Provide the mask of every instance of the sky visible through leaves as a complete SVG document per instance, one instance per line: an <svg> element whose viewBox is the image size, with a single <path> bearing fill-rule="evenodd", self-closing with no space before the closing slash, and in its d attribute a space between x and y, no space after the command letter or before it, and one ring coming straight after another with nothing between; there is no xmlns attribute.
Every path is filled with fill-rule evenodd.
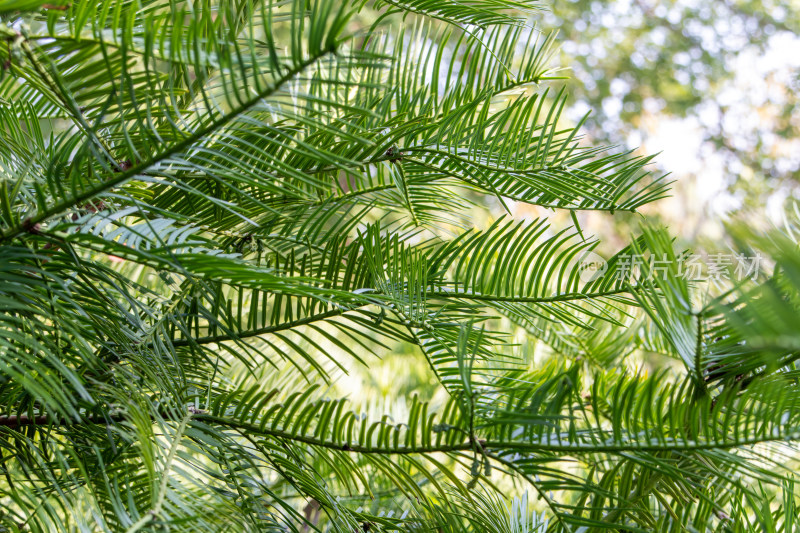
<svg viewBox="0 0 800 533"><path fill-rule="evenodd" d="M656 203L647 214L659 216L689 243L721 235L721 221L740 211L754 211L766 219L778 213L780 204L797 192L800 156L800 115L796 112L800 82L800 38L798 34L800 2L788 0L771 1L645 0L570 0L554 4L543 25L560 28L562 63L571 66L572 119L591 111L587 126L592 141L610 141L628 149L641 148L643 153L660 153L656 164L676 180L672 199Z"/></svg>

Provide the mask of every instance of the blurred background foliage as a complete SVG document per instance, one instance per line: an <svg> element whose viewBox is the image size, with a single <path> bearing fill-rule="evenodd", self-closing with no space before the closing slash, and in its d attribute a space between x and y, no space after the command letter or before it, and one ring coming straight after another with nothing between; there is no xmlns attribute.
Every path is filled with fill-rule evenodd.
<svg viewBox="0 0 800 533"><path fill-rule="evenodd" d="M722 234L722 222L741 213L775 221L785 200L797 195L800 158L800 115L796 112L800 85L800 2L793 0L612 0L570 0L556 3L545 18L545 25L560 29L562 62L571 66L572 117L576 119L591 110L586 126L590 141L611 143L648 153L661 152L655 163L676 180L671 198L644 209L643 213L660 218L691 246L716 241ZM592 225L599 230L608 226L606 221Z"/></svg>

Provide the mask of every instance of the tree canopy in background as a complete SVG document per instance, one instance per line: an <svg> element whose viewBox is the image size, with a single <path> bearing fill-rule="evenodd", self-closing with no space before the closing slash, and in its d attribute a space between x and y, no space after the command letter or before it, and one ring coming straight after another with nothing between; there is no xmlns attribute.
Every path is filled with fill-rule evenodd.
<svg viewBox="0 0 800 533"><path fill-rule="evenodd" d="M572 0L555 4L546 21L559 29L563 41L562 56L576 78L570 83L576 117L591 109L586 128L593 139L635 148L643 144L651 150L664 150L666 157L658 158L658 165L680 179L677 195L681 200L651 211L677 226L688 219L688 227L679 231L692 243L699 235L719 232L718 218L727 213L741 211L777 214L782 198L796 197L800 147L798 103L800 64L796 51L800 43L800 5L791 0L735 0L716 2L700 0Z"/></svg>
<svg viewBox="0 0 800 533"><path fill-rule="evenodd" d="M540 3L512 0L330 2L323 0L122 1L46 3L36 0L0 0L0 128L0 524L6 531L432 531L794 531L799 510L794 479L800 433L797 318L800 305L798 218L788 213L785 231L762 235L747 226L731 228L730 239L741 256L768 258L764 268L706 283L683 275L686 253L663 228L645 224L595 270L598 242L578 224L585 213L636 214L668 195L668 178L652 170L652 157L584 142L581 121L568 120L564 74L553 60L558 48ZM512 216L518 205L560 213L569 223Z"/></svg>

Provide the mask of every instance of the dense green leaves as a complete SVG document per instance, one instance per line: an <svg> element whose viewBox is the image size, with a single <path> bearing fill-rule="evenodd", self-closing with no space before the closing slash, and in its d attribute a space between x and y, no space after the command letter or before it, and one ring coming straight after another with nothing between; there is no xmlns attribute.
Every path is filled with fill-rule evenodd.
<svg viewBox="0 0 800 533"><path fill-rule="evenodd" d="M667 183L647 172L649 157L580 145L580 127L561 116L567 97L551 59L555 41L532 25L540 6L532 2L335 2L302 0L210 2L109 2L77 2L62 10L25 2L0 6L1 60L0 107L0 452L0 523L6 530L67 531L532 531L740 529L759 521L788 529L795 496L785 463L800 432L794 367L798 348L791 335L800 287L795 246L760 244L777 264L772 279L751 281L709 301L674 269L650 269L650 259L680 260L665 230L646 229L594 272L586 270L598 244L577 228L553 228L548 221L502 217L484 224L475 215L492 202L509 211L515 201L554 210L632 211L665 195ZM349 388L345 379L391 355L423 362L436 391L377 403ZM673 371L645 372L643 356L654 351L679 363ZM644 261L631 272L632 254Z"/></svg>

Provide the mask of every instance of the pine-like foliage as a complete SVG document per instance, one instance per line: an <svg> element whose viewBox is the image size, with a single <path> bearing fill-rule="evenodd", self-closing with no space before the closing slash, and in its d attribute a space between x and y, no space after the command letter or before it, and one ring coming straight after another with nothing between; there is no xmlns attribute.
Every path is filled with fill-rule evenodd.
<svg viewBox="0 0 800 533"><path fill-rule="evenodd" d="M646 230L594 277L581 270L582 258L597 245L575 228L556 231L544 221L499 220L475 229L471 215L483 205L529 204L555 210L632 211L665 195L666 183L645 170L650 158L579 145L578 128L562 117L566 99L551 61L554 41L534 27L541 6L527 0L404 0L336 2L325 0L79 0L69 5L32 0L0 0L0 458L0 522L6 531L430 531L793 531L797 509L790 476L800 424L797 379L800 254L790 237L760 243L775 262L775 276L707 299L675 269L678 257L664 231ZM400 344L423 355L442 392L431 403L411 396L402 411L367 416L358 396L336 397L335 380L354 365L368 365ZM670 371L649 373L629 361L655 351L672 362ZM622 274L630 255L666 258L657 272L644 260L633 278Z"/></svg>

